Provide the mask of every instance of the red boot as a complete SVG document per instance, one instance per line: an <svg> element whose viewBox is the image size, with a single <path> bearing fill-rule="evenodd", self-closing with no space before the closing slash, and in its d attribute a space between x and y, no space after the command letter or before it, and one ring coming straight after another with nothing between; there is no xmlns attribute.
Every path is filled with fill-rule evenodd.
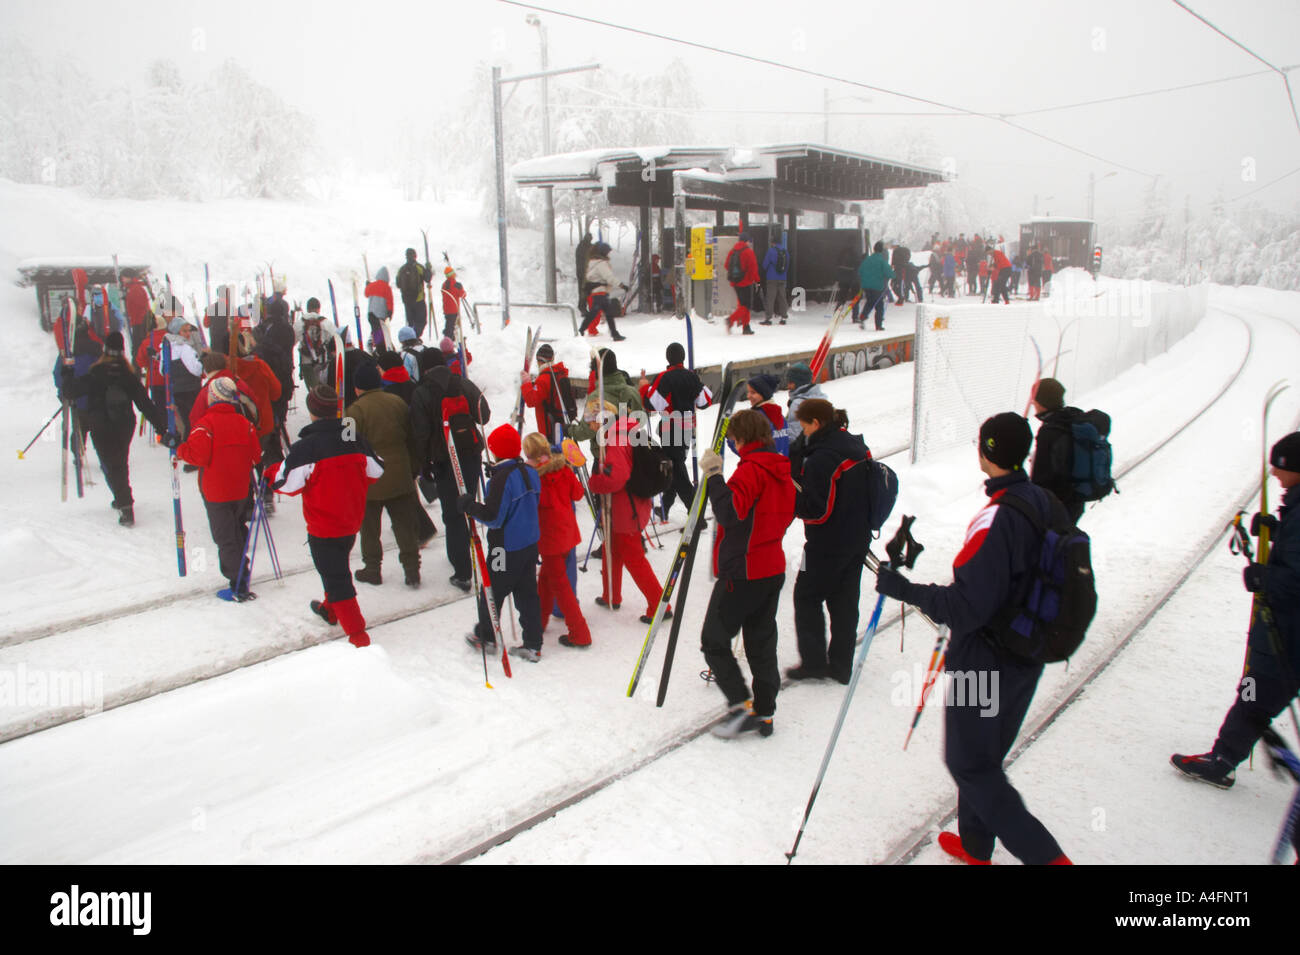
<svg viewBox="0 0 1300 955"><path fill-rule="evenodd" d="M959 861L969 865L978 865L982 866L991 865L991 860L982 860L974 858L964 849L959 835L944 831L939 834L937 842L941 849Z"/></svg>
<svg viewBox="0 0 1300 955"><path fill-rule="evenodd" d="M356 598L354 597L345 601L335 602L330 605L344 631L348 636L351 643L358 648L370 646L370 639L365 629L366 625L364 618L359 609Z"/></svg>

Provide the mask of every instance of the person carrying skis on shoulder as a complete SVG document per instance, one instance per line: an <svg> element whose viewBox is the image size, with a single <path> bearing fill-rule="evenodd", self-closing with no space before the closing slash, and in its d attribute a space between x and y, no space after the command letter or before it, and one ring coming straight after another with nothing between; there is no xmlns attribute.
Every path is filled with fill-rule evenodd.
<svg viewBox="0 0 1300 955"><path fill-rule="evenodd" d="M398 331L398 340L401 351L401 359L411 382L418 382L420 373L419 358L420 354L426 347L420 337L420 333L414 327L405 326Z"/></svg>
<svg viewBox="0 0 1300 955"><path fill-rule="evenodd" d="M179 433L183 436L187 435L189 430L190 413L196 400L204 372L193 337L196 327L183 316L172 319L168 326L166 339L171 348L170 361L173 396ZM197 470L191 465L185 465L185 471ZM161 349L158 357L161 363Z"/></svg>
<svg viewBox="0 0 1300 955"><path fill-rule="evenodd" d="M306 311L298 321L295 330L298 346L300 378L308 391L322 383L328 383L328 375L334 359L334 348L333 337L337 330L332 321L320 314L321 304L318 298L312 297L306 302ZM214 344L212 350L226 352L229 348L219 348Z"/></svg>
<svg viewBox="0 0 1300 955"><path fill-rule="evenodd" d="M467 297L467 293L463 285L457 280L455 270L449 266L444 269L445 279L441 286L444 318L442 338L455 340L461 304Z"/></svg>
<svg viewBox="0 0 1300 955"><path fill-rule="evenodd" d="M617 332L615 320L621 311L620 302L611 294L616 286L627 292L627 286L617 281L610 262L611 247L607 243L599 242L592 247L587 264L586 281L590 290L588 316L579 327L579 336L585 332L594 335L598 333L599 322L602 315L608 320L611 336L615 342L626 339Z"/></svg>
<svg viewBox="0 0 1300 955"><path fill-rule="evenodd" d="M862 293L862 322L865 326L866 316L874 310L875 316L875 330L883 330L885 307L885 290L889 281L895 274L887 259L883 241L876 241L872 254L864 257L858 268L858 277Z"/></svg>
<svg viewBox="0 0 1300 955"><path fill-rule="evenodd" d="M394 300L387 267L382 265L376 272L374 279L368 282L363 290L368 299L368 317L376 352L388 350L389 346L385 331L385 323L392 317L394 310Z"/></svg>
<svg viewBox="0 0 1300 955"><path fill-rule="evenodd" d="M367 365L358 370L356 382L358 399L345 409L344 420L354 421L356 434L368 444L383 463L385 472L367 489L361 532L362 567L353 573L355 580L377 586L382 584L382 563L381 520L386 510L396 540L406 586L416 588L421 584L418 510L422 510L417 494L410 455L411 423L407 404L397 395L385 392L377 366Z"/></svg>
<svg viewBox="0 0 1300 955"><path fill-rule="evenodd" d="M876 582L876 592L917 607L937 623L950 625L951 635L944 667L955 680L986 674L994 681L996 710L973 694L945 706L945 762L958 788L958 833L941 832L938 841L944 851L967 864L988 865L997 839L1024 864L1071 864L1050 832L1027 808L1002 768L1031 703L1044 666L1003 649L991 627L1002 610L1015 605L1035 577L1042 553L1042 537L1026 515L1002 500L1016 496L1040 515L1052 515L1055 502L1047 492L1030 483L1022 467L1033 437L1027 421L1018 414L1007 412L989 418L980 426L978 458L989 500L970 523L964 543L953 562L953 583L945 585L913 583L882 561Z"/></svg>
<svg viewBox="0 0 1300 955"><path fill-rule="evenodd" d="M779 324L785 325L788 317L788 304L785 291L790 262L784 232L781 232L769 247L762 262L762 267L765 278L765 317L761 324L770 326L774 315L779 318Z"/></svg>
<svg viewBox="0 0 1300 955"><path fill-rule="evenodd" d="M119 523L126 527L134 524L133 497L129 476L129 452L136 426L135 409L146 415L159 435L167 433L167 414L150 400L134 369L124 355L125 345L121 331L112 331L105 336L102 353L82 375L77 375L75 366L61 366L55 374L61 374L61 397L85 400L80 427L88 431L100 461L101 469L113 497L112 506L120 512Z"/></svg>
<svg viewBox="0 0 1300 955"><path fill-rule="evenodd" d="M795 514L803 520L806 542L794 589L794 620L801 663L785 672L792 680L817 679L829 676L844 685L849 683L857 637L861 576L871 537L868 473L872 455L860 436L847 432L847 416L822 397L809 397L798 405L794 417L801 433L792 450L792 474L797 490ZM823 604L829 613L831 638L828 649Z"/></svg>
<svg viewBox="0 0 1300 955"><path fill-rule="evenodd" d="M584 490L565 454L553 450L543 434L531 433L524 437L522 448L528 465L536 470L541 480L539 500L539 551L541 562L538 574L538 595L541 617L541 630L545 632L552 607L558 605L568 631L557 641L563 646L585 648L592 644L590 631L567 573L567 556L582 542L575 515L574 502L584 500Z"/></svg>
<svg viewBox="0 0 1300 955"><path fill-rule="evenodd" d="M603 366L605 401L626 413L645 412L638 390L632 383L629 375L617 367L617 357L611 349L598 349L599 362ZM576 441L588 441L593 461L598 456L597 443L597 428L592 424L597 418L589 407L586 414L571 423L568 434ZM586 404L590 407L596 401L599 385L598 359L594 355L589 364L589 377Z"/></svg>
<svg viewBox="0 0 1300 955"><path fill-rule="evenodd" d="M216 286L214 301L206 307L202 320L204 328L208 329L207 336L211 350L224 353L229 352L229 337L231 321L237 313L235 288L225 284Z"/></svg>
<svg viewBox="0 0 1300 955"><path fill-rule="evenodd" d="M1246 664L1235 699L1223 721L1211 751L1197 755L1173 754L1171 764L1184 774L1223 789L1234 786L1236 766L1246 759L1274 720L1287 709L1300 691L1300 432L1289 433L1273 445L1269 456L1270 472L1284 490L1279 516L1256 514L1250 529L1256 537L1266 526L1272 539L1267 563L1251 562L1243 571L1244 588L1254 596L1255 606L1249 632Z"/></svg>
<svg viewBox="0 0 1300 955"><path fill-rule="evenodd" d="M90 299L86 307L85 317L92 336L96 341L102 344L111 331L122 331L126 324L120 312L110 302L103 285L96 285L92 287Z"/></svg>
<svg viewBox="0 0 1300 955"><path fill-rule="evenodd" d="M145 382L152 401L158 407L166 407L166 384L162 369L162 360L161 345L166 333L165 323L151 312L145 322L154 326L148 335L139 338L135 358L135 367L146 371ZM163 433L156 433L156 438L161 445Z"/></svg>
<svg viewBox="0 0 1300 955"><path fill-rule="evenodd" d="M431 281L432 269L430 264L421 265L417 260L417 251L413 248L406 248L405 253L405 262L399 269L395 281L402 298L406 319L406 326L413 330L417 338L422 335L426 325L428 315L425 297L426 282Z"/></svg>
<svg viewBox="0 0 1300 955"><path fill-rule="evenodd" d="M727 280L734 290L737 300L737 307L727 318L727 332L731 332L733 325L741 326L743 335L754 335L750 326L751 310L755 304L754 296L757 291L760 278L756 256L750 244L751 238L748 232L740 233L738 240L726 257L724 267Z"/></svg>
<svg viewBox="0 0 1300 955"><path fill-rule="evenodd" d="M479 431L490 419L491 412L488 403L474 383L454 373L444 364L440 350L426 349L421 356L422 368L421 379L413 393L410 411L413 449L411 468L429 499L430 482L440 502L446 536L445 551L453 570L450 582L465 593L472 588L472 570L469 529L456 503L459 493L446 440L444 422L451 422L453 439L466 488L478 487L482 471L483 442Z"/></svg>
<svg viewBox="0 0 1300 955"><path fill-rule="evenodd" d="M665 355L669 366L651 382L643 379L639 389L642 406L659 413L659 438L661 446L673 464L673 480L670 488L661 499L660 516L665 522L675 499L679 499L689 512L695 496L695 486L686 465L686 457L693 442L696 428L696 410L709 407L712 402L712 394L695 372L685 367L686 351L679 342L668 344Z"/></svg>
<svg viewBox="0 0 1300 955"><path fill-rule="evenodd" d="M466 477L467 492L457 498L457 507L461 512L487 527L487 559L490 570L491 594L485 586L478 601L478 622L467 640L476 649L496 650L495 635L486 601L492 598L499 621L507 598L513 595L522 631L523 645L511 647L509 653L531 662L539 662L543 643L537 576L538 545L540 534L539 516L540 476L520 458L522 449L519 434L512 424L502 424L487 437L488 449L497 460L492 470L484 502L477 502Z"/></svg>
<svg viewBox="0 0 1300 955"><path fill-rule="evenodd" d="M536 351L537 373L521 372L521 393L525 405L535 409L538 432L544 436L552 445L558 445L563 439L566 425L575 415L576 410L569 380L569 372L563 362L556 361L551 344L542 344Z"/></svg>
<svg viewBox="0 0 1300 955"><path fill-rule="evenodd" d="M585 418L595 428L606 428L604 468L589 475L588 486L593 495L608 495L612 541L606 541L600 556L606 568L602 574L603 592L596 604L615 610L621 607L623 570L627 569L646 601L647 610L641 618L642 623L650 624L662 596L662 585L645 556L641 535L650 520L652 505L651 499L635 495L627 485L633 471L633 443L646 441L644 435L633 433L643 425L607 399L602 410L594 393L588 399ZM671 608L666 608L664 619L671 617Z"/></svg>
<svg viewBox="0 0 1300 955"><path fill-rule="evenodd" d="M232 601L241 603L256 596L249 591L250 569L245 552L253 506L251 483L254 467L261 461L262 451L256 428L244 414L240 387L227 371L209 380L194 408L194 422L188 438L176 448L177 457L199 469L199 487L205 504L211 536L218 550L219 570L228 582Z"/></svg>
<svg viewBox="0 0 1300 955"><path fill-rule="evenodd" d="M123 304L131 331L131 342L142 343L153 327L149 294L145 283L138 277L123 271L122 278ZM143 367L143 363L137 361L136 365Z"/></svg>
<svg viewBox="0 0 1300 955"><path fill-rule="evenodd" d="M777 609L785 578L784 534L794 518L796 492L788 459L773 449L770 423L760 411L742 410L730 417L729 432L738 447L739 464L729 481L722 478L722 457L710 448L700 458L700 468L718 529L713 550L715 581L701 633L701 651L727 701L727 716L712 732L727 739L750 732L771 736L780 677L777 659ZM752 676L752 690L746 684L730 646L738 631L743 634L744 648Z"/></svg>
<svg viewBox="0 0 1300 955"><path fill-rule="evenodd" d="M384 474L383 464L365 440L357 436L350 423L338 417L337 393L327 386L319 386L308 394L306 404L312 421L291 446L285 460L272 466L266 478L275 492L289 496L301 496L310 552L323 586L324 600L310 602L311 610L329 624L340 624L352 644L360 649L370 644L349 566L349 556L365 517L367 488Z"/></svg>

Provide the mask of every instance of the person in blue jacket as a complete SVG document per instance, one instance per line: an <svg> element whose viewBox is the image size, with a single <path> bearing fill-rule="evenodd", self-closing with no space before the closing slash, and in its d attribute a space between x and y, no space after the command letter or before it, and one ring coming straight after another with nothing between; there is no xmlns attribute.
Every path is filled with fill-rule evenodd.
<svg viewBox="0 0 1300 955"><path fill-rule="evenodd" d="M865 324L866 315L875 310L875 330L883 330L885 303L885 291L890 280L896 276L888 261L883 241L876 241L872 254L865 257L858 267L858 274L861 287L863 300L862 323Z"/></svg>
<svg viewBox="0 0 1300 955"><path fill-rule="evenodd" d="M506 423L488 435L488 448L498 462L493 468L485 500L480 504L468 493L460 495L457 503L461 511L487 527L487 558L492 596L499 621L506 599L513 595L523 633L523 645L510 648L511 654L538 663L542 647L541 615L537 583L538 542L540 537L539 505L540 497L540 478L521 458L521 440L514 426ZM476 648L496 649L495 636L486 602L486 589L479 598L479 620L467 641Z"/></svg>
<svg viewBox="0 0 1300 955"><path fill-rule="evenodd" d="M1197 755L1173 754L1170 763L1184 774L1226 790L1235 783L1235 767L1245 759L1272 722L1300 694L1300 506L1300 432L1293 432L1280 439L1270 451L1271 472L1285 490L1279 517L1257 514L1250 531L1257 535L1263 526L1270 528L1271 546L1267 563L1250 563L1244 570L1244 588L1255 596L1258 608L1249 631L1247 660L1237 697L1225 717L1211 752Z"/></svg>
<svg viewBox="0 0 1300 955"><path fill-rule="evenodd" d="M788 305L785 288L790 267L790 258L786 245L785 234L782 233L775 238L765 254L762 264L765 280L765 318L761 324L771 326L773 315L777 316L781 325L785 325L788 317Z"/></svg>
<svg viewBox="0 0 1300 955"><path fill-rule="evenodd" d="M1003 650L990 627L996 615L1024 593L1034 573L1042 550L1040 535L1027 516L999 502L1007 496L1018 497L1046 518L1054 502L1048 492L1031 483L1022 466L1033 440L1027 420L1011 411L988 418L979 430L979 466L988 478L984 487L990 499L969 523L964 544L953 561L953 582L945 586L911 582L882 562L875 586L878 593L918 607L937 623L950 625L951 636L944 669L961 693L945 703L945 762L958 788L958 833L941 832L937 843L947 853L968 864L989 864L997 839L1025 864L1071 864L1052 835L1028 809L1002 768L1031 702L1044 666Z"/></svg>

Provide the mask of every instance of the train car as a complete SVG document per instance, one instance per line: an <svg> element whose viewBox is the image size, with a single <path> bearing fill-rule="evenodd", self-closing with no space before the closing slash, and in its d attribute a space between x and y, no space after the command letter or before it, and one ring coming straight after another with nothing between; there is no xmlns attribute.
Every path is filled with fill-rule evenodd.
<svg viewBox="0 0 1300 955"><path fill-rule="evenodd" d="M1033 216L1028 223L1021 223L1019 251L1026 254L1033 245L1038 244L1050 252L1056 272L1069 268L1081 268L1092 271L1094 267L1093 253L1096 237L1096 226L1092 220L1045 216Z"/></svg>

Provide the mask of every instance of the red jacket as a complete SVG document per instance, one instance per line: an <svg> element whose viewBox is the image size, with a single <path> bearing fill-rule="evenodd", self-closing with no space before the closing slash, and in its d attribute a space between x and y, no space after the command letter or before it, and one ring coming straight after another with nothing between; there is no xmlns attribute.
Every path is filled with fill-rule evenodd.
<svg viewBox="0 0 1300 955"><path fill-rule="evenodd" d="M394 316L394 299L392 289L389 282L379 280L375 280L366 284L364 294L367 298L372 297L381 297L385 300L388 310L388 314L390 318Z"/></svg>
<svg viewBox="0 0 1300 955"><path fill-rule="evenodd" d="M139 368L148 368L148 375L147 386L152 387L161 387L165 385L165 378L162 373L161 367L162 353L161 345L166 333L164 329L154 329L146 339L141 342L135 357L135 363ZM152 358L148 355L151 349L153 353Z"/></svg>
<svg viewBox="0 0 1300 955"><path fill-rule="evenodd" d="M459 302L468 296L466 291L461 283L448 278L441 286L444 316L459 315Z"/></svg>
<svg viewBox="0 0 1300 955"><path fill-rule="evenodd" d="M136 278L129 278L124 280L124 305L130 325L138 325L146 318L150 310L150 303L148 293L143 282Z"/></svg>
<svg viewBox="0 0 1300 955"><path fill-rule="evenodd" d="M542 479L539 503L539 521L540 525L539 552L542 556L566 554L582 542L574 511L573 503L584 499L584 493L580 482L571 467L567 466L562 456L557 456L537 470Z"/></svg>
<svg viewBox="0 0 1300 955"><path fill-rule="evenodd" d="M186 441L177 448L177 455L185 461L200 468L199 485L205 501L215 503L241 500L249 494L252 469L261 458L261 447L255 428L233 404L219 402L207 408L202 415L194 414L191 432ZM206 401L206 389L203 394Z"/></svg>
<svg viewBox="0 0 1300 955"><path fill-rule="evenodd" d="M1001 251L995 249L992 254L993 264L993 278L997 278L1003 271L1011 268L1011 264L1007 256Z"/></svg>
<svg viewBox="0 0 1300 955"><path fill-rule="evenodd" d="M757 259L751 247L743 241L738 241L728 254L724 269L734 255L740 255L740 263L743 273L741 281L737 283L733 283L733 287L746 287L759 282L759 273Z"/></svg>
<svg viewBox="0 0 1300 955"><path fill-rule="evenodd" d="M1042 254L1043 260L1043 270L1044 274L1048 274L1052 273L1054 269L1052 257L1049 252L1044 249Z"/></svg>
<svg viewBox="0 0 1300 955"><path fill-rule="evenodd" d="M739 448L740 464L728 482L719 475L710 476L707 487L718 529L713 555L715 575L720 579L760 579L785 573L783 538L794 517L796 490L792 481L788 458L755 442Z"/></svg>
<svg viewBox="0 0 1300 955"><path fill-rule="evenodd" d="M271 403L281 396L281 386L278 379L270 368L261 358L237 358L236 375L231 375L227 369L216 373L211 377L234 377L241 386L241 390L252 396L256 405L258 417L257 430L259 435L264 437L272 433L275 427ZM205 409L207 401L206 388L199 393ZM200 412L200 407L196 399L195 413Z"/></svg>
<svg viewBox="0 0 1300 955"><path fill-rule="evenodd" d="M605 472L595 472L590 475L588 485L593 494L609 494L611 501L611 532L615 534L627 534L638 536L649 521L651 513L651 501L647 498L636 497L626 490L626 484L631 474L632 460L632 446L628 438L629 420L621 417L615 425L613 434L605 450L606 459Z"/></svg>
<svg viewBox="0 0 1300 955"><path fill-rule="evenodd" d="M568 368L561 362L555 362L538 374L532 382L526 382L521 385L521 391L524 402L527 406L535 409L538 432L550 441L554 439L552 423L563 419L564 415L562 400L559 396L556 381L557 377L569 377Z"/></svg>
<svg viewBox="0 0 1300 955"><path fill-rule="evenodd" d="M292 496L301 494L308 535L319 538L336 538L354 536L360 529L365 513L368 486L383 475L383 465L369 444L360 437L346 439L343 419L329 418L315 421L302 430L284 462L277 462L267 469L267 484L279 493Z"/></svg>
<svg viewBox="0 0 1300 955"><path fill-rule="evenodd" d="M252 389L245 380L236 378L227 371L223 370L212 375L205 381L198 394L191 412L191 420L197 420L207 413L209 406L209 396L208 387L212 380L220 377L233 378L241 394L247 397L248 401L244 403L246 409L250 404L257 410L258 422L253 424L254 429L261 437L261 433L258 427L262 419L262 410Z"/></svg>

